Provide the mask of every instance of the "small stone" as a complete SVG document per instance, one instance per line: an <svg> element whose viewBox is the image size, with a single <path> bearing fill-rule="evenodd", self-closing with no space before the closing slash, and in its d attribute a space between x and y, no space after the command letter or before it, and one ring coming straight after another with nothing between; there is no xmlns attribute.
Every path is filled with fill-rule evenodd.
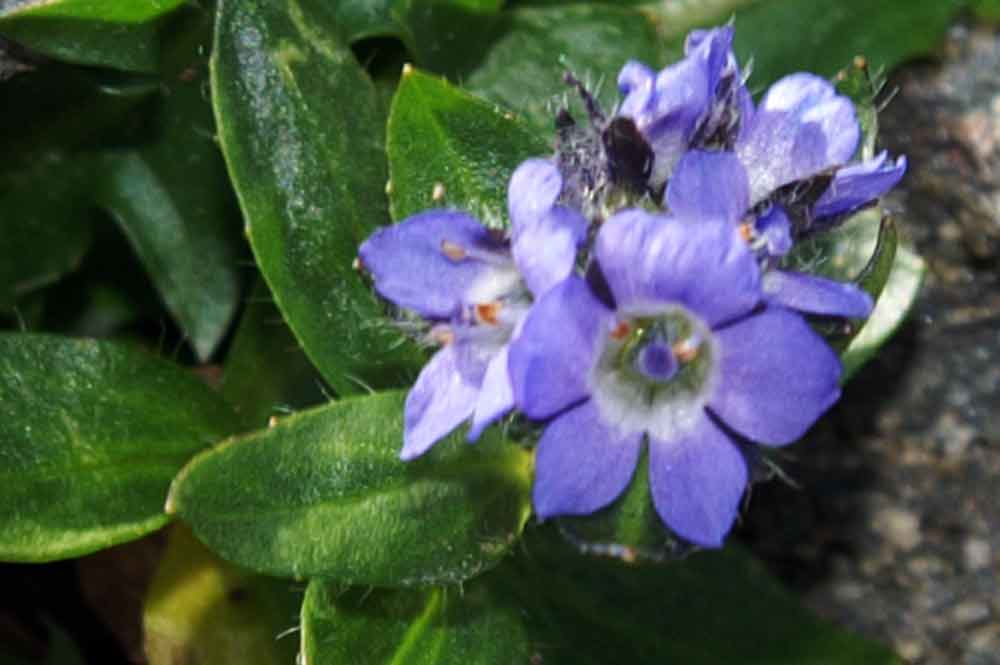
<svg viewBox="0 0 1000 665"><path fill-rule="evenodd" d="M965 566L970 570L977 570L988 568L992 562L992 550L989 542L982 539L974 538L967 539L963 546L963 555Z"/></svg>
<svg viewBox="0 0 1000 665"><path fill-rule="evenodd" d="M992 624L975 629L969 634L967 642L970 649L974 651L988 653L994 653L1000 650L1000 624Z"/></svg>
<svg viewBox="0 0 1000 665"><path fill-rule="evenodd" d="M900 508L885 508L875 513L872 528L891 544L904 551L910 551L917 547L922 541L919 516L911 512Z"/></svg>
<svg viewBox="0 0 1000 665"><path fill-rule="evenodd" d="M865 595L865 590L864 586L855 582L847 581L836 584L832 590L834 596L840 601L846 603L853 603L862 599Z"/></svg>
<svg viewBox="0 0 1000 665"><path fill-rule="evenodd" d="M908 562L907 566L910 572L915 575L921 577L926 577L938 574L944 571L945 567L944 562L939 559L932 557L916 557Z"/></svg>
<svg viewBox="0 0 1000 665"><path fill-rule="evenodd" d="M989 618L990 614L990 610L988 606L982 603L971 601L965 601L954 607L952 614L955 621L961 625L969 625L979 623Z"/></svg>
<svg viewBox="0 0 1000 665"><path fill-rule="evenodd" d="M918 660L924 653L924 646L917 639L898 639L895 643L895 648L897 652L905 661L912 662Z"/></svg>

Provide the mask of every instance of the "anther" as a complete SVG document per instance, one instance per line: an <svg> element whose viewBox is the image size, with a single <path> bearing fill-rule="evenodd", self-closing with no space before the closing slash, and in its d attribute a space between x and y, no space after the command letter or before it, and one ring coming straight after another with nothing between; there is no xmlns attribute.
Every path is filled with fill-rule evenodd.
<svg viewBox="0 0 1000 665"><path fill-rule="evenodd" d="M684 363L688 363L692 361L697 357L700 345L696 339L690 337L677 342L672 347L672 352L679 362Z"/></svg>
<svg viewBox="0 0 1000 665"><path fill-rule="evenodd" d="M486 323L490 325L498 325L499 321L499 314L502 308L501 302L493 302L492 303L480 304L475 305L475 313L477 321L481 323Z"/></svg>
<svg viewBox="0 0 1000 665"><path fill-rule="evenodd" d="M467 251L460 245L446 239L441 241L441 250L444 255L453 261L457 262L463 260L467 257Z"/></svg>
<svg viewBox="0 0 1000 665"><path fill-rule="evenodd" d="M610 334L611 338L617 340L621 340L627 337L631 331L631 327L628 322L620 320L612 330Z"/></svg>
<svg viewBox="0 0 1000 665"><path fill-rule="evenodd" d="M446 191L444 184L440 182L436 182L433 187L432 192L432 199L435 203L439 203L444 199Z"/></svg>
<svg viewBox="0 0 1000 665"><path fill-rule="evenodd" d="M750 222L745 222L740 224L738 228L740 236L745 242L749 243L752 241L754 233L753 224Z"/></svg>

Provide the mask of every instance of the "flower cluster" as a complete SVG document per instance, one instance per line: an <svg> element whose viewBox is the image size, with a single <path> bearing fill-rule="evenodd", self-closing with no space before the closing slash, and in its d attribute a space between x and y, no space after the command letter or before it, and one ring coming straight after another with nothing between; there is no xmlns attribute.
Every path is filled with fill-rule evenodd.
<svg viewBox="0 0 1000 665"><path fill-rule="evenodd" d="M701 546L719 546L732 525L749 478L748 445L780 446L796 440L839 398L839 358L808 324L805 315L863 318L871 312L872 299L856 286L783 269L783 258L802 238L829 229L891 188L905 172L905 161L882 156L851 164L861 136L853 105L822 78L798 73L776 82L755 105L731 49L732 27L691 33L683 60L656 73L638 62L626 63L618 78L623 101L608 119L588 96L590 122L579 126L566 111L559 114L556 155L526 160L513 174L508 189L509 232L489 230L463 211L429 210L377 232L360 247L360 259L381 296L427 320L428 337L441 346L422 372L406 400L403 460L419 456L445 435L470 419L469 439L512 410L544 426L537 448L533 502L538 517L590 514L612 503L630 483L644 446L648 447L651 491L660 518L676 535Z"/></svg>

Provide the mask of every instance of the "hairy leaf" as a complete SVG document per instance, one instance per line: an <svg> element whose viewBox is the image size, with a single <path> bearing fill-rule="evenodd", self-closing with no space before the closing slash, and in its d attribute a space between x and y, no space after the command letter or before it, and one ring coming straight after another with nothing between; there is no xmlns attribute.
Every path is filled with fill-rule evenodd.
<svg viewBox="0 0 1000 665"><path fill-rule="evenodd" d="M302 609L301 652L309 665L336 665L349 662L358 665L388 665L402 663L409 665L455 665L532 663L530 647L520 616L520 608L490 588L487 575L461 587L435 588L426 591L349 588L319 580L310 583Z"/></svg>
<svg viewBox="0 0 1000 665"><path fill-rule="evenodd" d="M223 0L220 4L212 66L212 90L220 141L243 211L256 260L289 325L318 369L339 394L357 392L365 386L397 386L407 382L423 356L391 326L382 323L383 308L352 268L358 246L375 228L389 222L385 189L387 174L384 149L384 123L375 89L345 45L338 41L338 29L322 2L303 0L276 3L263 0Z"/></svg>
<svg viewBox="0 0 1000 665"><path fill-rule="evenodd" d="M162 526L170 518L162 512L171 478L197 451L235 430L235 416L222 400L192 374L140 350L115 343L66 339L48 335L0 334L0 454L0 560L36 562L73 557L140 537Z"/></svg>
<svg viewBox="0 0 1000 665"><path fill-rule="evenodd" d="M391 179L390 198L393 217L398 220L429 208L449 207L467 210L491 228L507 225L507 187L511 173L524 159L549 152L545 139L511 114L453 87L444 81L406 67L392 106L388 127L388 150Z"/></svg>
<svg viewBox="0 0 1000 665"><path fill-rule="evenodd" d="M14 4L0 13L0 34L33 50L56 59L78 64L101 66L131 71L154 72L158 65L159 27L155 21L178 7L184 0L28 0Z"/></svg>
<svg viewBox="0 0 1000 665"><path fill-rule="evenodd" d="M348 399L284 418L266 430L235 439L196 458L176 477L167 510L180 516L209 547L231 561L265 573L296 577L327 577L350 583L386 586L410 586L463 581L496 564L518 536L529 514L530 455L492 429L476 445L468 445L460 434L451 435L414 463L398 459L402 441L402 394L393 392Z"/></svg>

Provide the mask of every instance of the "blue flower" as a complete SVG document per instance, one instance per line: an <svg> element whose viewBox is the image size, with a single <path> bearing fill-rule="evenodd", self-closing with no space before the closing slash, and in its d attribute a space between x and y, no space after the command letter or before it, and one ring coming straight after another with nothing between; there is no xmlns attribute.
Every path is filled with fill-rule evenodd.
<svg viewBox="0 0 1000 665"><path fill-rule="evenodd" d="M685 58L657 73L637 60L626 63L618 77L619 90L624 97L616 115L632 120L653 151L654 159L650 180L653 189L660 187L667 179L674 165L692 145L706 145L719 135L727 135L738 121L738 108L745 103L750 103L749 95L743 87L736 60L731 51L733 31L731 25L708 31L697 31L690 33L685 42Z"/></svg>
<svg viewBox="0 0 1000 665"><path fill-rule="evenodd" d="M786 253L791 245L790 223L779 206L773 206L769 212L754 221L755 229L748 237L746 226L739 223L746 218L752 186L741 160L732 152L691 151L685 155L677 165L666 192L666 203L676 217L685 221L711 220L729 223L733 228L741 228L746 240L759 256L764 256L761 284L764 302L811 314L865 319L870 314L873 304L871 297L857 286L802 273L779 269L766 259Z"/></svg>
<svg viewBox="0 0 1000 665"><path fill-rule="evenodd" d="M733 148L747 172L750 184L750 205L757 206L771 198L776 205L784 205L782 187L831 173L829 184L792 231L796 237L830 226L835 220L853 212L881 196L900 180L906 169L905 157L890 161L885 152L863 163L848 165L855 153L860 139L860 131L852 102L837 92L829 82L812 74L798 73L784 77L770 87L756 108L750 103L743 109L739 132ZM792 189L785 195L795 197Z"/></svg>
<svg viewBox="0 0 1000 665"><path fill-rule="evenodd" d="M617 116L631 119L654 152L650 186L654 191L670 178L677 163L688 150L735 151L749 177L749 204L757 214L758 223L753 229L763 235L765 225L777 259L787 252L793 240L827 228L881 196L898 182L906 170L906 158L890 160L885 152L861 164L851 164L861 136L852 101L838 93L828 81L806 72L786 76L770 87L756 107L746 88L732 49L733 29L728 26L708 31L694 31L687 37L684 59L657 73L638 62L628 62L619 73L619 88L624 97ZM818 200L811 200L790 219L788 210L797 206L801 191L793 185L821 178Z"/></svg>
<svg viewBox="0 0 1000 665"><path fill-rule="evenodd" d="M513 400L507 368L507 348L533 301L570 274L575 265L577 249L586 237L586 222L579 214L556 203L562 188L562 179L552 162L535 158L522 164L513 175L508 190L511 237L487 229L465 212L442 209L423 212L374 233L358 250L362 267L371 273L377 293L396 305L419 314L431 325L428 338L443 346L421 372L405 403L403 459L412 459L426 452L432 445L471 417L470 440L475 440L485 428L512 408Z"/></svg>
<svg viewBox="0 0 1000 665"><path fill-rule="evenodd" d="M741 446L744 438L772 447L796 441L839 397L840 360L798 314L766 303L756 257L725 214L688 220L629 208L604 222L593 249L594 264L586 279L572 275L543 295L533 306L509 352L509 368L516 405L529 418L549 421L537 448L533 503L539 517L589 514L613 502L629 484L644 444L649 448L651 491L660 518L678 535L701 546L719 547L734 521L749 476ZM708 207L710 192L701 193L702 208ZM724 188L726 172L721 172L717 187ZM721 211L734 202L720 201Z"/></svg>

